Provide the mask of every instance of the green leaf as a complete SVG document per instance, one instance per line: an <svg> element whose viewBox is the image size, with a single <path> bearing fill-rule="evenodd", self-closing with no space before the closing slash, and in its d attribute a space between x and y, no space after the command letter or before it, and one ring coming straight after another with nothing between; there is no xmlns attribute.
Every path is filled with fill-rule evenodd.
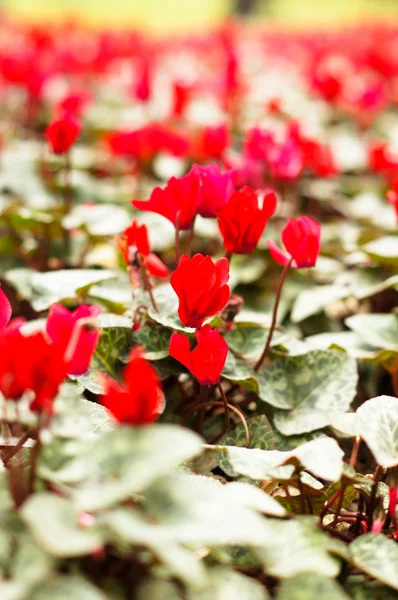
<svg viewBox="0 0 398 600"><path fill-rule="evenodd" d="M169 348L170 338L172 333L170 329L166 328L149 325L146 325L141 327L138 331L133 333L133 342L142 346L144 348L146 360L160 360L169 356Z"/></svg>
<svg viewBox="0 0 398 600"><path fill-rule="evenodd" d="M380 396L367 401L357 409L357 424L359 435L363 438L373 454L377 462L380 466L391 467L398 465L398 398L387 396Z"/></svg>
<svg viewBox="0 0 398 600"><path fill-rule="evenodd" d="M130 282L127 273L120 271L115 278L107 280L98 284L93 285L90 289L89 297L91 301L105 305L109 311L113 313L122 314L126 311L126 307L131 305L132 301L132 291Z"/></svg>
<svg viewBox="0 0 398 600"><path fill-rule="evenodd" d="M381 584L377 581L369 581L363 576L356 575L348 578L345 583L345 586L352 600L397 600L397 594L391 589Z"/></svg>
<svg viewBox="0 0 398 600"><path fill-rule="evenodd" d="M336 411L328 411L329 422L330 426L339 432L346 435L350 437L356 437L358 435L357 417L356 413L344 413Z"/></svg>
<svg viewBox="0 0 398 600"><path fill-rule="evenodd" d="M90 365L90 369L89 374L93 371L100 371L118 379L121 365L120 360L121 355L127 355L133 343L132 327L121 326L115 327L107 327L102 329L100 339Z"/></svg>
<svg viewBox="0 0 398 600"><path fill-rule="evenodd" d="M99 282L116 277L116 273L109 270L83 269L60 270L43 273L24 268L9 270L5 275L5 279L11 283L16 289L20 297L31 302L33 308L38 312L48 309L54 303L63 300L74 300L80 296L86 294L91 286Z"/></svg>
<svg viewBox="0 0 398 600"><path fill-rule="evenodd" d="M60 481L78 473L83 483L75 493L76 501L81 510L91 511L103 509L127 498L134 492L142 492L160 476L164 476L184 461L199 453L201 446L201 438L188 430L174 425L155 425L139 428L119 427L102 435L87 448L87 455L82 455L57 474Z"/></svg>
<svg viewBox="0 0 398 600"><path fill-rule="evenodd" d="M170 329L190 333L194 333L194 328L185 327L180 321L178 315L178 297L170 284L165 284L154 289L154 295L158 310L158 312L151 306L148 311L148 315L152 320L161 325Z"/></svg>
<svg viewBox="0 0 398 600"><path fill-rule="evenodd" d="M192 550L210 546L220 546L241 544L261 547L268 536L272 534L267 521L257 512L268 512L281 516L285 514L283 508L264 493L247 484L233 484L223 485L215 479L196 475L178 474L166 479L158 480L146 493L143 511L125 507L116 508L110 513L104 515L103 521L118 538L132 544L146 547L157 555L162 554L162 560L168 564L169 558L168 551L171 546L176 553L188 546Z"/></svg>
<svg viewBox="0 0 398 600"><path fill-rule="evenodd" d="M247 424L250 436L250 448L259 448L265 450L270 450L274 448L274 441L272 429L268 420L264 415L257 415L257 416L247 419ZM245 429L243 424L239 424L233 431L227 433L219 440L218 444L228 446L245 446Z"/></svg>
<svg viewBox="0 0 398 600"><path fill-rule="evenodd" d="M360 491L365 498L369 501L371 500L373 489L373 481L367 477L357 473L353 482L353 486L356 490ZM379 482L377 487L376 496L381 497L384 508L388 511L389 501L389 492L390 488L387 484L383 482Z"/></svg>
<svg viewBox="0 0 398 600"><path fill-rule="evenodd" d="M103 406L87 400L78 393L77 385L65 384L62 387L54 405L55 414L52 421L51 426L52 433L61 438L67 439L91 437L94 432L105 431L113 427L106 410Z"/></svg>
<svg viewBox="0 0 398 600"><path fill-rule="evenodd" d="M352 542L349 547L349 551L351 559L355 566L374 578L391 587L398 591L398 547L396 543L382 535L369 533L359 537Z"/></svg>
<svg viewBox="0 0 398 600"><path fill-rule="evenodd" d="M59 558L63 558L83 556L99 550L103 547L103 539L99 529L94 525L86 529L78 525L79 511L70 500L51 493L43 492L31 496L25 503L20 512L22 518L28 526L38 544L51 555Z"/></svg>
<svg viewBox="0 0 398 600"><path fill-rule="evenodd" d="M255 325L250 325L246 326L236 326L230 331L226 333L224 337L230 349L237 357L255 360L260 357L264 349L269 330ZM287 335L276 331L272 338L272 346L282 344Z"/></svg>
<svg viewBox="0 0 398 600"><path fill-rule="evenodd" d="M94 205L81 205L75 206L72 210L62 221L63 227L69 230L82 227L92 236L112 236L120 234L130 223L131 219L127 210L123 207L112 204L98 204Z"/></svg>
<svg viewBox="0 0 398 600"><path fill-rule="evenodd" d="M330 481L338 481L342 474L344 453L333 438L324 437L309 442L291 451L266 450L240 448L232 446L216 446L221 454L219 466L229 475L240 474L255 480L269 480L269 473L276 468L287 463L300 464L315 476Z"/></svg>
<svg viewBox="0 0 398 600"><path fill-rule="evenodd" d="M345 324L356 333L359 338L365 343L376 348L387 349L392 349L398 351L398 315L392 314L358 314L350 317L345 320Z"/></svg>
<svg viewBox="0 0 398 600"><path fill-rule="evenodd" d="M234 503L239 503L254 510L270 515L280 517L286 516L286 512L279 502L265 492L248 483L238 482L233 482L224 486L224 493L227 497L229 502Z"/></svg>
<svg viewBox="0 0 398 600"><path fill-rule="evenodd" d="M263 585L253 579L244 575L222 567L216 567L211 570L207 578L204 589L198 590L193 590L188 592L187 600L268 600L270 597Z"/></svg>
<svg viewBox="0 0 398 600"><path fill-rule="evenodd" d="M258 393L258 385L256 373L242 360L237 358L230 352L228 352L227 359L222 373L222 377L240 386L249 391L253 391Z"/></svg>
<svg viewBox="0 0 398 600"><path fill-rule="evenodd" d="M168 542L150 545L159 559L167 566L173 576L177 577L187 585L195 587L200 587L205 577L205 571L203 563L191 552L185 548ZM148 530L148 535L150 538L150 533Z"/></svg>
<svg viewBox="0 0 398 600"><path fill-rule="evenodd" d="M278 589L276 600L349 600L349 598L341 587L333 580L327 577L319 575L315 573L301 573L290 579L282 582Z"/></svg>
<svg viewBox="0 0 398 600"><path fill-rule="evenodd" d="M249 256L239 255L234 255L230 264L230 277L229 284L232 290L239 284L247 285L258 280L266 270L266 263L262 257L250 255Z"/></svg>
<svg viewBox="0 0 398 600"><path fill-rule="evenodd" d="M316 520L312 517L298 517L293 520L287 521L272 521L272 534L264 542L264 550L256 550L256 553L262 561L267 574L274 577L289 578L301 573L314 573L328 577L336 577L340 569L339 561L329 553L329 538L317 526Z"/></svg>
<svg viewBox="0 0 398 600"><path fill-rule="evenodd" d="M12 579L16 581L21 581L28 588L40 584L51 575L56 563L53 557L48 554L45 550L38 545L33 537L28 532L18 536L17 541L14 536L13 543L14 553L11 567L9 571Z"/></svg>
<svg viewBox="0 0 398 600"><path fill-rule="evenodd" d="M318 286L308 289L308 285L297 297L293 306L291 317L293 323L298 323L311 316L321 312L333 304L341 300L349 298L356 298L360 300L373 296L389 288L398 286L398 276L394 275L386 279L376 275L371 271L365 271L361 269L356 271L345 271L338 276L333 284Z"/></svg>
<svg viewBox="0 0 398 600"><path fill-rule="evenodd" d="M12 143L3 150L2 155L2 168L0 178L0 183L2 188L8 188L24 199L31 206L46 210L50 209L55 204L55 200L47 190L38 172L37 163L40 153L40 143L25 140Z"/></svg>
<svg viewBox="0 0 398 600"><path fill-rule="evenodd" d="M2 600L27 600L26 591L27 593L26 587L22 582L18 581L0 581L0 596Z"/></svg>
<svg viewBox="0 0 398 600"><path fill-rule="evenodd" d="M355 360L340 352L334 351L313 351L303 355L283 358L262 369L257 375L260 389L259 394L260 399L280 410L274 411L274 424L283 435L295 435L323 428L329 424L327 412L332 410L344 412L348 409L355 395L357 380L357 372Z"/></svg>
<svg viewBox="0 0 398 600"><path fill-rule="evenodd" d="M150 579L141 584L136 592L136 600L183 600L182 592L179 589L177 585L169 581Z"/></svg>
<svg viewBox="0 0 398 600"><path fill-rule="evenodd" d="M311 348L323 350L331 349L331 347L344 349L350 356L361 359L366 358L372 358L374 354L374 349L363 344L355 333L351 331L338 331L336 332L327 332L314 335L307 337L305 341Z"/></svg>
<svg viewBox="0 0 398 600"><path fill-rule="evenodd" d="M398 244L398 236L390 235L392 236L386 236L375 240L361 247L361 249L365 252L375 261L381 264L385 263L390 264L398 264L398 254L397 250Z"/></svg>
<svg viewBox="0 0 398 600"><path fill-rule="evenodd" d="M101 591L88 581L76 574L75 576L59 576L55 579L45 584L43 584L29 596L29 600L107 600L108 597L104 595Z"/></svg>
<svg viewBox="0 0 398 600"><path fill-rule="evenodd" d="M346 287L335 284L323 285L303 290L298 296L293 306L291 317L292 323L298 323L306 319L311 316L323 311L329 305L348 296L349 292Z"/></svg>

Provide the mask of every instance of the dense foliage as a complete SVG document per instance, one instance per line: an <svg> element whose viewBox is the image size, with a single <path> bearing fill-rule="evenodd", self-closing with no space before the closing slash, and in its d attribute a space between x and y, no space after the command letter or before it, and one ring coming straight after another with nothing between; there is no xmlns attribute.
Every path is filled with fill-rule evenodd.
<svg viewBox="0 0 398 600"><path fill-rule="evenodd" d="M266 32L232 24L205 36L153 41L133 32L93 32L68 25L52 30L1 22L0 31L1 96L0 217L0 402L1 406L0 537L0 596L2 600L55 600L67 597L83 600L233 600L390 599L398 597L398 234L398 157L397 153L398 28L383 26L328 33Z"/></svg>

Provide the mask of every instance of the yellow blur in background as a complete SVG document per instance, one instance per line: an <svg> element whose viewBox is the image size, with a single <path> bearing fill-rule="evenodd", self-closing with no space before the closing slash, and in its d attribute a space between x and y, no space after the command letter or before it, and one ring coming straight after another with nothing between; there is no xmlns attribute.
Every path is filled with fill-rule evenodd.
<svg viewBox="0 0 398 600"><path fill-rule="evenodd" d="M231 14L236 3L232 0L3 0L3 6L12 17L38 21L57 21L71 18L96 26L123 26L136 27L158 33L198 30L215 25ZM380 19L398 16L398 0L257 0L254 16L258 19L265 18L295 26L334 25L344 22L367 21L376 18Z"/></svg>

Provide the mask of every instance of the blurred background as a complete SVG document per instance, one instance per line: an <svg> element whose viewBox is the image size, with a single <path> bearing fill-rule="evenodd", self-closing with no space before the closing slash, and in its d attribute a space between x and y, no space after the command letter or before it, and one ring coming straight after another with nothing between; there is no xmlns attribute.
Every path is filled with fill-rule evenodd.
<svg viewBox="0 0 398 600"><path fill-rule="evenodd" d="M143 28L161 34L189 29L193 30L214 25L231 15L239 13L250 17L270 19L278 23L285 23L293 26L332 25L360 20L365 21L376 18L385 19L398 14L398 0L173 0L0 0L0 4L10 15L19 18L39 21L70 18L78 19L95 26L126 26Z"/></svg>

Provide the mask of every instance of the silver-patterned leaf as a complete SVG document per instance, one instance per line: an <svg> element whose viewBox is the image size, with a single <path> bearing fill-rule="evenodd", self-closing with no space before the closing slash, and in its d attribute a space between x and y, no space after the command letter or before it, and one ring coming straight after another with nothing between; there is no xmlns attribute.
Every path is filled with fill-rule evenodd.
<svg viewBox="0 0 398 600"><path fill-rule="evenodd" d="M367 401L357 409L357 424L359 435L363 438L370 449L379 465L387 467L392 467L398 465L398 398L387 396L380 396Z"/></svg>

